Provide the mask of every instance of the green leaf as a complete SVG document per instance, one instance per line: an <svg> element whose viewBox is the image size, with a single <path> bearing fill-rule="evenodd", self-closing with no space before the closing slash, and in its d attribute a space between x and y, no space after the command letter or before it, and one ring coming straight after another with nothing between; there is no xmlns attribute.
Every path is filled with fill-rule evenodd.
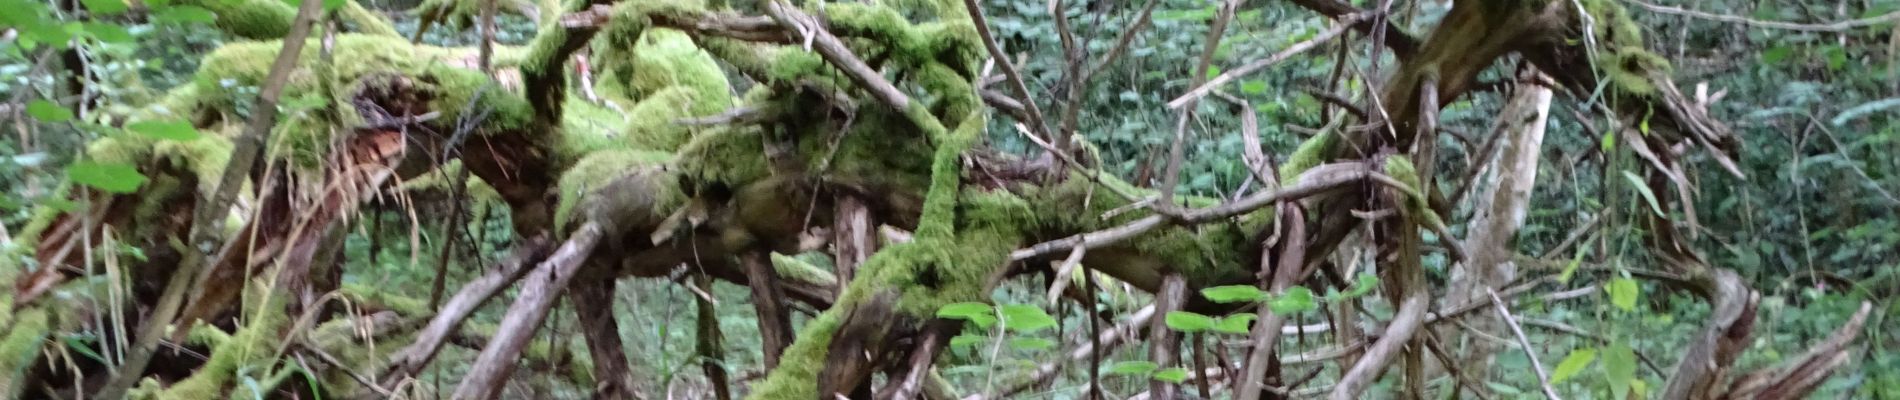
<svg viewBox="0 0 1900 400"><path fill-rule="evenodd" d="M1191 333L1203 331L1213 328L1218 324L1217 320L1208 316L1186 311L1171 311L1165 315L1165 324L1172 329L1182 332Z"/></svg>
<svg viewBox="0 0 1900 400"><path fill-rule="evenodd" d="M980 335L964 334L953 337L948 344L952 347L961 347L970 346L986 342L988 337Z"/></svg>
<svg viewBox="0 0 1900 400"><path fill-rule="evenodd" d="M188 141L195 140L201 137L200 133L190 123L183 121L143 121L127 124L127 129L136 133L161 139L180 141Z"/></svg>
<svg viewBox="0 0 1900 400"><path fill-rule="evenodd" d="M1615 136L1613 132L1605 132L1602 136L1600 142L1600 147L1603 152L1607 153L1614 149L1616 142Z"/></svg>
<svg viewBox="0 0 1900 400"><path fill-rule="evenodd" d="M81 3L86 7L87 11L95 15L114 15L122 13L126 11L129 7L121 0L81 0Z"/></svg>
<svg viewBox="0 0 1900 400"><path fill-rule="evenodd" d="M215 22L216 16L214 13L201 7L190 5L176 5L159 12L154 17L156 21L163 23L185 24L192 23L199 23L206 24Z"/></svg>
<svg viewBox="0 0 1900 400"><path fill-rule="evenodd" d="M1658 216L1666 216L1662 209L1656 196L1647 185L1645 185L1642 179L1635 174L1627 170L1621 171L1627 180L1647 202L1653 212Z"/></svg>
<svg viewBox="0 0 1900 400"><path fill-rule="evenodd" d="M109 362L106 359L93 350L90 344L93 338L88 336L74 335L63 335L62 340L65 344L67 348L75 351L87 358L103 363Z"/></svg>
<svg viewBox="0 0 1900 400"><path fill-rule="evenodd" d="M1345 292L1333 296L1333 300L1340 300L1356 298L1363 296L1377 287L1379 280L1375 274L1367 273L1360 273L1357 277L1356 282Z"/></svg>
<svg viewBox="0 0 1900 400"><path fill-rule="evenodd" d="M1222 69L1217 66L1210 66L1207 71L1206 79L1211 80L1218 76L1222 73Z"/></svg>
<svg viewBox="0 0 1900 400"><path fill-rule="evenodd" d="M1792 46L1783 45L1781 46L1775 46L1761 52L1761 61L1765 64L1779 64L1783 61L1788 59L1792 54L1794 50Z"/></svg>
<svg viewBox="0 0 1900 400"><path fill-rule="evenodd" d="M1625 311L1633 311L1640 293L1640 288L1637 282L1631 278L1618 278L1613 280L1604 288L1611 298L1611 303L1615 306Z"/></svg>
<svg viewBox="0 0 1900 400"><path fill-rule="evenodd" d="M1250 323L1257 319L1257 315L1250 313L1240 313L1218 319L1218 322L1211 329L1216 332L1238 334L1247 334L1249 331Z"/></svg>
<svg viewBox="0 0 1900 400"><path fill-rule="evenodd" d="M129 165L121 164L103 164L83 161L74 163L66 168L67 176L71 181L112 193L118 193L122 194L135 192L148 178L139 173L137 169Z"/></svg>
<svg viewBox="0 0 1900 400"><path fill-rule="evenodd" d="M1261 301L1267 298L1266 293L1251 285L1231 285L1207 288L1202 290L1202 295L1211 301L1224 304L1230 303L1251 302Z"/></svg>
<svg viewBox="0 0 1900 400"><path fill-rule="evenodd" d="M1263 80L1247 80L1241 82L1240 89L1243 94L1257 95L1265 93L1268 88L1267 82Z"/></svg>
<svg viewBox="0 0 1900 400"><path fill-rule="evenodd" d="M1614 398L1621 400L1626 398L1631 384L1635 377L1636 367L1636 358L1632 349L1626 344L1621 341L1617 341L1609 346L1602 354L1603 367Z"/></svg>
<svg viewBox="0 0 1900 400"><path fill-rule="evenodd" d="M104 23L86 23L83 28L86 33L99 41L107 43L132 43L137 39L122 26L114 24Z"/></svg>
<svg viewBox="0 0 1900 400"><path fill-rule="evenodd" d="M332 11L336 10L345 4L346 4L346 0L323 0L323 6L326 11Z"/></svg>
<svg viewBox="0 0 1900 400"><path fill-rule="evenodd" d="M51 123L65 122L73 119L73 112L50 101L39 99L28 103L26 109L27 114L42 122Z"/></svg>
<svg viewBox="0 0 1900 400"><path fill-rule="evenodd" d="M936 316L940 318L951 319L968 320L975 316L981 315L986 317L992 315L992 307L987 304L976 302L960 302L946 305L937 311Z"/></svg>
<svg viewBox="0 0 1900 400"><path fill-rule="evenodd" d="M1146 376L1159 368L1157 364L1153 362L1136 360L1138 361L1123 361L1114 363L1107 367L1106 373L1112 375L1135 376Z"/></svg>
<svg viewBox="0 0 1900 400"><path fill-rule="evenodd" d="M1159 371L1154 374L1153 379L1174 383L1182 383L1188 376L1188 371L1180 367L1174 367Z"/></svg>
<svg viewBox="0 0 1900 400"><path fill-rule="evenodd" d="M1283 294L1277 296L1268 302L1269 309L1276 314L1287 315L1313 310L1317 308L1312 291L1304 286L1295 286L1290 288Z"/></svg>
<svg viewBox="0 0 1900 400"><path fill-rule="evenodd" d="M1048 349L1054 347L1056 343L1052 340L1041 338L1016 338L1010 340L1010 346L1015 349L1029 351Z"/></svg>
<svg viewBox="0 0 1900 400"><path fill-rule="evenodd" d="M1036 305L1016 304L1009 304L1000 307L1000 313L1006 329L1023 332L1034 332L1053 327L1057 324L1056 320Z"/></svg>
<svg viewBox="0 0 1900 400"><path fill-rule="evenodd" d="M1597 348L1583 348L1574 350L1558 364L1552 374L1551 381L1552 384L1560 383L1574 376L1584 370L1596 357Z"/></svg>

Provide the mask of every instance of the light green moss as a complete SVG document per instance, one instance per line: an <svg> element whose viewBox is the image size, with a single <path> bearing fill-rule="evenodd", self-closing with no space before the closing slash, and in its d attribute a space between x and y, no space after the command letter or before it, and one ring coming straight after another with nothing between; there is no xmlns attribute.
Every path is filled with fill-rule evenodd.
<svg viewBox="0 0 1900 400"><path fill-rule="evenodd" d="M560 179L558 196L559 200L555 213L556 227L565 227L578 216L575 208L596 191L613 181L632 174L653 174L672 158L672 154L632 149L620 149L594 152L566 170ZM655 177L645 184L650 201L642 211L665 215L686 202L686 196L678 189L677 182L662 178L658 175L649 175Z"/></svg>
<svg viewBox="0 0 1900 400"><path fill-rule="evenodd" d="M437 122L454 123L469 111L487 111L475 134L488 135L524 128L531 117L525 102L494 85L481 72L455 66L469 57L468 50L412 45L402 38L347 34L337 36L334 51L335 66L330 77L320 76L310 68L318 59L319 46L306 45L299 66L286 83L280 104L289 106L274 131L271 149L273 157L284 157L301 167L316 168L337 130L321 119L318 110L335 104L324 90L325 82L342 92L355 93L362 78L379 75L401 76L432 98L427 108L438 113ZM222 47L206 57L194 81L192 101L177 101L198 110L170 110L175 113L195 115L204 110L218 111L214 115L236 115L232 111L249 108L254 91L267 76L270 64L281 47L278 41L233 43ZM338 111L347 126L361 125L361 118L351 106Z"/></svg>
<svg viewBox="0 0 1900 400"><path fill-rule="evenodd" d="M778 367L771 370L764 381L757 385L747 399L757 400L808 399L817 398L817 378L825 366L825 360L831 340L842 323L843 315L846 309L844 304L838 304L823 312L805 324L797 333L798 339L785 350Z"/></svg>
<svg viewBox="0 0 1900 400"><path fill-rule="evenodd" d="M1402 200L1402 206L1407 214L1421 219L1420 223L1429 226L1443 226L1442 219L1429 205L1424 193L1419 189L1423 188L1420 177L1415 166L1407 157L1394 155L1387 158L1383 169L1386 174L1407 186Z"/></svg>
<svg viewBox="0 0 1900 400"><path fill-rule="evenodd" d="M838 284L837 276L827 271L795 257L774 252L770 254L775 271L782 278L794 281L830 286Z"/></svg>
<svg viewBox="0 0 1900 400"><path fill-rule="evenodd" d="M1340 138L1337 134L1330 130L1322 130L1321 132L1303 142L1279 168L1279 180L1282 185L1292 185L1298 182L1300 175L1312 168L1322 164L1335 155Z"/></svg>
<svg viewBox="0 0 1900 400"><path fill-rule="evenodd" d="M697 136L678 152L677 163L682 175L690 179L698 186L716 186L737 187L762 178L770 174L765 158L761 151L763 144L762 134L758 127L715 127Z"/></svg>
<svg viewBox="0 0 1900 400"><path fill-rule="evenodd" d="M296 13L294 5L288 2L276 0L179 0L172 4L198 6L210 11L216 15L215 26L227 33L243 38L257 40L279 39L287 34Z"/></svg>
<svg viewBox="0 0 1900 400"><path fill-rule="evenodd" d="M346 4L336 12L340 19L354 27L355 31L363 34L381 36L396 37L400 38L401 34L397 31L386 17L364 7L357 0L346 0Z"/></svg>
<svg viewBox="0 0 1900 400"><path fill-rule="evenodd" d="M5 338L0 338L0 397L17 398L25 388L24 380L26 371L40 355L40 351L50 333L49 316L45 310L37 308L31 308L22 312L9 324L0 324L6 328Z"/></svg>
<svg viewBox="0 0 1900 400"><path fill-rule="evenodd" d="M1633 19L1622 5L1610 0L1584 0L1583 4L1586 12L1595 18L1593 35L1597 42L1597 66L1616 89L1625 94L1641 97L1647 97L1655 94L1655 76L1666 76L1671 68L1669 62L1664 58L1647 50L1644 43L1642 27Z"/></svg>
<svg viewBox="0 0 1900 400"><path fill-rule="evenodd" d="M209 360L189 377L174 384L155 394L154 398L166 400L190 400L216 398L221 396L232 382L239 378L240 371L252 373L267 370L275 361L275 351L280 340L279 333L289 317L281 311L246 313L253 318L227 340L212 349ZM260 300L257 308L274 310L282 307L283 302L282 295L274 294Z"/></svg>
<svg viewBox="0 0 1900 400"><path fill-rule="evenodd" d="M696 112L694 105L702 100L691 88L675 86L656 92L635 104L627 113L628 123L625 129L625 137L633 147L662 151L673 151L684 145L698 128L679 124L675 121L703 115ZM716 111L704 115L716 114Z"/></svg>

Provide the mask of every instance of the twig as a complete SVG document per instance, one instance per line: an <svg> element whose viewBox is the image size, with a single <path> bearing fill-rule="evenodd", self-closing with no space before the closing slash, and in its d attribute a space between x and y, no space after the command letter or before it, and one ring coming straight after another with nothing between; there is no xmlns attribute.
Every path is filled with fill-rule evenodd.
<svg viewBox="0 0 1900 400"><path fill-rule="evenodd" d="M440 308L427 326L417 332L416 339L390 356L390 367L383 381L385 386L393 386L403 378L418 374L434 357L442 345L459 326L481 305L517 280L529 270L525 268L539 258L547 249L548 243L545 237L536 237L523 243L481 277L463 285L461 289Z"/></svg>
<svg viewBox="0 0 1900 400"><path fill-rule="evenodd" d="M1280 62L1294 55L1301 53L1338 36L1351 27L1352 23L1363 17L1361 13L1340 18L1339 23L1332 28L1313 38L1293 45L1264 59L1259 60L1225 72L1204 84L1169 102L1166 106L1171 109L1179 109L1196 99L1205 96L1215 89L1243 76Z"/></svg>
<svg viewBox="0 0 1900 400"><path fill-rule="evenodd" d="M962 0L986 49L1001 70L1020 101L1027 118L1026 123L1040 136L1049 140L1055 140L1043 119L1043 113L1031 94L1015 65L1001 48L991 32L981 7L976 0ZM1056 17L1061 18L1061 14L1057 12Z"/></svg>
<svg viewBox="0 0 1900 400"><path fill-rule="evenodd" d="M1080 234L1034 245L1011 253L1012 261L1018 261L1072 249L1077 246L1096 248L1114 244L1170 223L1189 225L1226 218L1253 211L1280 201L1294 200L1330 191L1371 176L1383 176L1361 162L1346 162L1316 166L1304 176L1297 185L1276 190L1259 192L1236 201L1212 207L1185 211L1170 216L1154 215L1104 230Z"/></svg>
<svg viewBox="0 0 1900 400"><path fill-rule="evenodd" d="M1900 21L1900 12L1893 12L1879 16L1820 24L1795 23L1776 21L1759 20L1740 16L1718 14L1654 4L1638 0L1628 1L1652 12L1690 17L1721 22L1735 23L1762 28L1817 32L1844 32L1858 28L1875 26Z"/></svg>
<svg viewBox="0 0 1900 400"><path fill-rule="evenodd" d="M1103 349L1112 349L1121 344L1128 338L1134 337L1140 327L1149 323L1155 315L1155 306L1151 304L1129 315L1128 319L1112 328L1101 332L1092 338L1093 343L1083 342L1062 359L1042 364L1032 373L1029 378L1018 384L997 392L991 397L976 395L966 397L962 400L982 400L988 398L1008 398L1032 387L1046 382L1053 378L1065 367L1072 363L1089 358Z"/></svg>
<svg viewBox="0 0 1900 400"><path fill-rule="evenodd" d="M1539 380L1546 397L1552 400L1561 400L1550 383L1550 379L1543 366L1529 342L1521 327L1516 320L1510 313L1504 302L1498 295L1495 290L1487 286L1485 289L1497 311L1511 328L1523 350L1529 359Z"/></svg>
<svg viewBox="0 0 1900 400"><path fill-rule="evenodd" d="M795 30L807 36L806 40L811 41L811 49L817 52L828 62L839 69L858 86L869 92L880 101L898 111L906 111L910 105L911 99L845 46L840 39L826 30L812 17L787 4L774 0L766 3L765 7L768 14L786 28Z"/></svg>

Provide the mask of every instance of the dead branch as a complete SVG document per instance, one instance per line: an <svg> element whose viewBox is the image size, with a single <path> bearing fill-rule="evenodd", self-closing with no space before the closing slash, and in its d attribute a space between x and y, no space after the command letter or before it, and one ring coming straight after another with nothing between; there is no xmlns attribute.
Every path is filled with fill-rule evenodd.
<svg viewBox="0 0 1900 400"><path fill-rule="evenodd" d="M390 361L391 366L383 381L383 386L389 387L406 378L417 374L432 361L439 349L473 312L487 301L524 275L528 270L526 266L538 259L546 252L550 243L542 236L525 241L482 276L466 284L447 302L440 308L427 326L417 333L416 339L402 349L392 353Z"/></svg>
<svg viewBox="0 0 1900 400"><path fill-rule="evenodd" d="M1367 351L1365 355L1340 379L1331 392L1329 398L1335 400L1344 400L1357 399L1384 371L1421 326L1428 301L1428 294L1421 290L1407 297L1384 333Z"/></svg>
<svg viewBox="0 0 1900 400"><path fill-rule="evenodd" d="M1873 307L1872 303L1864 302L1851 318L1824 341L1814 346L1782 367L1764 369L1739 378L1731 386L1724 398L1783 399L1803 398L1824 380L1837 368L1848 360L1847 346L1855 340L1864 326Z"/></svg>
<svg viewBox="0 0 1900 400"><path fill-rule="evenodd" d="M1285 60L1328 41L1338 36L1360 19L1365 18L1364 14L1352 14L1340 18L1336 26L1311 39L1294 44L1285 49L1266 58L1252 62L1225 72L1166 104L1169 109L1178 109L1220 87L1236 79Z"/></svg>
<svg viewBox="0 0 1900 400"><path fill-rule="evenodd" d="M1051 135L1050 129L1044 121L1042 112L1014 64L998 43L991 32L981 6L974 0L962 0L974 26L986 49L1009 82L1012 90L1014 90L1027 118L1026 122L1040 137L1059 143L1064 142Z"/></svg>
<svg viewBox="0 0 1900 400"><path fill-rule="evenodd" d="M1639 0L1630 0L1630 2L1652 12L1689 17L1727 23L1736 23L1759 28L1817 32L1845 32L1865 27L1877 26L1900 21L1900 12L1892 12L1879 16L1818 24L1801 23L1761 20L1741 16L1718 14L1654 4Z"/></svg>
<svg viewBox="0 0 1900 400"><path fill-rule="evenodd" d="M589 222L573 232L567 241L554 253L536 267L524 281L517 302L510 306L496 332L470 367L469 371L453 394L455 399L492 399L499 395L502 387L517 366L517 358L539 327L555 303L560 293L573 278L604 234L597 224Z"/></svg>
<svg viewBox="0 0 1900 400"><path fill-rule="evenodd" d="M751 289L753 303L756 310L762 344L764 367L768 370L776 368L784 351L793 341L793 333L788 308L783 304L784 294L777 281L777 274L764 251L751 251L741 256L741 261L744 266L748 285Z"/></svg>
<svg viewBox="0 0 1900 400"><path fill-rule="evenodd" d="M1506 323L1511 328L1523 350L1529 359L1539 380L1544 393L1549 400L1561 400L1550 384L1550 379L1536 353L1517 321L1510 313L1504 302L1493 288L1487 287L1485 289L1500 315Z"/></svg>
<svg viewBox="0 0 1900 400"><path fill-rule="evenodd" d="M1179 360L1179 347L1180 333L1167 326L1165 322L1166 318L1152 319L1149 331L1150 361L1163 368L1174 366ZM1156 313L1164 315L1184 308L1186 297L1186 282L1179 274L1170 274L1163 277L1161 287L1156 293ZM1153 398L1160 400L1172 400L1177 396L1179 388L1177 384L1157 379L1151 381L1149 392Z"/></svg>
<svg viewBox="0 0 1900 400"><path fill-rule="evenodd" d="M1170 223L1190 225L1227 218L1253 211L1280 201L1296 200L1344 187L1363 178L1384 175L1371 170L1371 165L1359 162L1343 162L1315 167L1302 177L1297 184L1277 190L1254 193L1239 200L1212 207L1178 212L1172 218L1160 215L1153 215L1112 228L1099 231L1080 234L1038 244L1012 252L1012 261L1020 261L1070 250L1078 246L1094 249L1117 243Z"/></svg>

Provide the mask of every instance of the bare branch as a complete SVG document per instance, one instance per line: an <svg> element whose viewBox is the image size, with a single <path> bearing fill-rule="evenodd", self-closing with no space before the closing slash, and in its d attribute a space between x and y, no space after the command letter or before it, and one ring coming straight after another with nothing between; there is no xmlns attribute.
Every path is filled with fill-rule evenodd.
<svg viewBox="0 0 1900 400"><path fill-rule="evenodd" d="M1353 22L1363 18L1363 14L1354 14L1340 19L1339 23L1332 28L1311 39L1295 44L1280 52L1263 59L1227 71L1210 81L1169 102L1166 106L1171 109L1178 109L1220 87L1241 77L1278 63L1336 37L1352 26Z"/></svg>
<svg viewBox="0 0 1900 400"><path fill-rule="evenodd" d="M1753 27L1761 28L1817 32L1844 32L1865 27L1878 26L1900 21L1900 12L1891 12L1880 16L1820 24L1796 23L1761 20L1732 15L1717 14L1649 3L1639 0L1628 1L1652 12L1730 23L1737 23Z"/></svg>
<svg viewBox="0 0 1900 400"><path fill-rule="evenodd" d="M1489 287L1484 287L1503 320L1510 326L1524 352L1530 360L1535 372L1539 379L1543 391L1548 399L1555 400L1561 400L1550 384L1550 379L1536 353L1522 329L1495 290Z"/></svg>
<svg viewBox="0 0 1900 400"><path fill-rule="evenodd" d="M482 352L471 365L464 379L456 389L453 398L481 400L495 398L518 364L517 359L552 308L560 293L571 281L580 267L599 242L603 233L598 224L589 222L573 232L561 248L536 267L523 284L517 301L508 308L496 333L484 347Z"/></svg>

